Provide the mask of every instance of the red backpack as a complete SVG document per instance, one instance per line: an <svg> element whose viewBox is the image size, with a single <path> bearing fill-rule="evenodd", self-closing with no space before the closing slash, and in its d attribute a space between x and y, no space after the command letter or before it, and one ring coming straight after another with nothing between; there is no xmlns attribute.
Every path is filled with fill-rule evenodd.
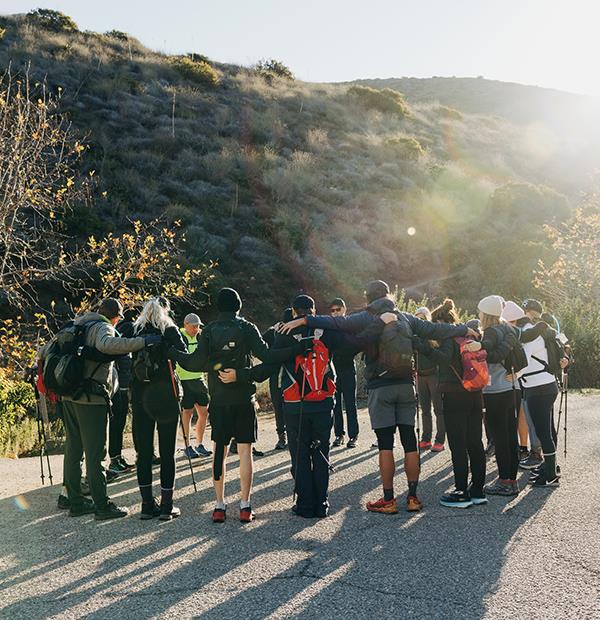
<svg viewBox="0 0 600 620"><path fill-rule="evenodd" d="M329 350L320 339L323 330L316 330L311 349L304 355L296 355L294 366L294 375L286 368L287 374L293 383L283 391L283 398L285 402L291 403L304 401L309 402L316 402L323 401L334 396L336 392L336 386L333 377L330 361Z"/></svg>
<svg viewBox="0 0 600 620"><path fill-rule="evenodd" d="M463 337L457 337L455 340L459 346L463 370L462 378L452 366L451 367L454 372L461 382L464 389L471 392L482 390L489 383L489 372L487 362L487 352L483 349L473 352L465 350L464 345L473 340Z"/></svg>

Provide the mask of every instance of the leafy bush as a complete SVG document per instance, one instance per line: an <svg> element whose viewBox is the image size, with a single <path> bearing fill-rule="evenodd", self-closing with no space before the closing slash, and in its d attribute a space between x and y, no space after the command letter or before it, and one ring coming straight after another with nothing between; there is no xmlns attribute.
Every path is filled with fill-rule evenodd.
<svg viewBox="0 0 600 620"><path fill-rule="evenodd" d="M104 33L104 37L105 35L108 39L109 38L121 41L128 41L130 37L127 33L122 31L116 30L113 29Z"/></svg>
<svg viewBox="0 0 600 620"><path fill-rule="evenodd" d="M211 87L215 87L219 85L220 80L217 72L209 63L204 60L193 60L189 57L183 56L173 58L171 62L175 69L179 72L181 76L196 83Z"/></svg>
<svg viewBox="0 0 600 620"><path fill-rule="evenodd" d="M463 115L457 110L453 108L446 106L440 105L437 109L438 115L446 119L453 120L463 120Z"/></svg>
<svg viewBox="0 0 600 620"><path fill-rule="evenodd" d="M61 12L49 9L39 9L30 11L27 15L28 20L43 28L57 32L74 32L78 31L78 27L72 18Z"/></svg>
<svg viewBox="0 0 600 620"><path fill-rule="evenodd" d="M392 89L386 88L380 90L369 87L361 86L353 86L348 89L348 95L355 99L361 106L367 109L380 111L381 112L395 114L404 117L410 115L410 110L401 93Z"/></svg>
<svg viewBox="0 0 600 620"><path fill-rule="evenodd" d="M15 456L34 447L37 441L37 437L34 428L35 422L29 415L34 411L35 405L33 390L30 385L22 381L10 379L6 370L0 368L0 456Z"/></svg>
<svg viewBox="0 0 600 620"><path fill-rule="evenodd" d="M269 82L271 82L274 77L288 80L294 80L294 76L291 70L286 65L279 61L274 59L262 59L256 63L255 69L258 74Z"/></svg>
<svg viewBox="0 0 600 620"><path fill-rule="evenodd" d="M417 161L425 152L420 142L414 138L394 138L386 140L384 143L385 148L389 151L391 155L397 158L406 160Z"/></svg>

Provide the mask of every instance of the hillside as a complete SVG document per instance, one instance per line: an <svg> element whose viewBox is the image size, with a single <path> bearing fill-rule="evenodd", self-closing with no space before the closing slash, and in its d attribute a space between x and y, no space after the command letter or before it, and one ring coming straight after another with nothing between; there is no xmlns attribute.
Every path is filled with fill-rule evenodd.
<svg viewBox="0 0 600 620"><path fill-rule="evenodd" d="M172 58L149 50L122 33L53 32L15 16L1 19L0 66L23 72L30 62L30 74L61 94L62 106L90 146L83 173L94 169L98 183L95 207L77 209L67 223L70 233L80 236L127 228L127 218L149 219L159 214L170 220L181 220L187 231L187 254L190 264L210 258L220 262L213 288L225 283L238 287L247 301L247 315L266 323L302 288L314 293L321 302L338 295L347 296L353 306L360 304L363 282L381 276L417 296L451 294L468 306L489 291L522 298L531 293L531 274L539 258L549 255L542 224L565 218L594 164L592 159L577 162L577 178L570 166L556 167L557 153L548 149L548 135L554 130L542 120L532 131L523 131L522 119L482 102L459 85L436 94L437 80L400 83L407 101L392 91L373 91L361 86L310 84L210 61L198 53L188 58ZM492 84L509 101L514 95L514 85Z"/></svg>

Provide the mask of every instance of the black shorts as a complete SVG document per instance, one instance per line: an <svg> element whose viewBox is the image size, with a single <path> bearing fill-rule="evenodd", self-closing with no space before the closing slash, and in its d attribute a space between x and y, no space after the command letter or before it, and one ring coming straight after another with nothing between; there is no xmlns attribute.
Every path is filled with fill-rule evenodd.
<svg viewBox="0 0 600 620"><path fill-rule="evenodd" d="M193 409L196 404L204 407L209 405L209 397L208 390L201 378L181 381L183 389L182 409Z"/></svg>
<svg viewBox="0 0 600 620"><path fill-rule="evenodd" d="M232 439L236 439L237 443L255 443L257 435L257 422L254 401L248 401L234 405L219 405L211 404L209 407L209 418L212 430L211 435L213 441L227 446Z"/></svg>

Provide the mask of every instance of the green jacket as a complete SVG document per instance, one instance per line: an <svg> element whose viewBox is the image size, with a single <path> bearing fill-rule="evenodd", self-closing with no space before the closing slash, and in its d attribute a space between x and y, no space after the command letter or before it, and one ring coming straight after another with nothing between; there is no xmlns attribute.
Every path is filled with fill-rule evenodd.
<svg viewBox="0 0 600 620"><path fill-rule="evenodd" d="M194 372L186 370L178 364L176 366L176 372L181 381L203 378L203 373L199 372ZM185 331L185 328L181 328L180 330L186 344L188 353L192 353L198 348L198 336L192 337Z"/></svg>

